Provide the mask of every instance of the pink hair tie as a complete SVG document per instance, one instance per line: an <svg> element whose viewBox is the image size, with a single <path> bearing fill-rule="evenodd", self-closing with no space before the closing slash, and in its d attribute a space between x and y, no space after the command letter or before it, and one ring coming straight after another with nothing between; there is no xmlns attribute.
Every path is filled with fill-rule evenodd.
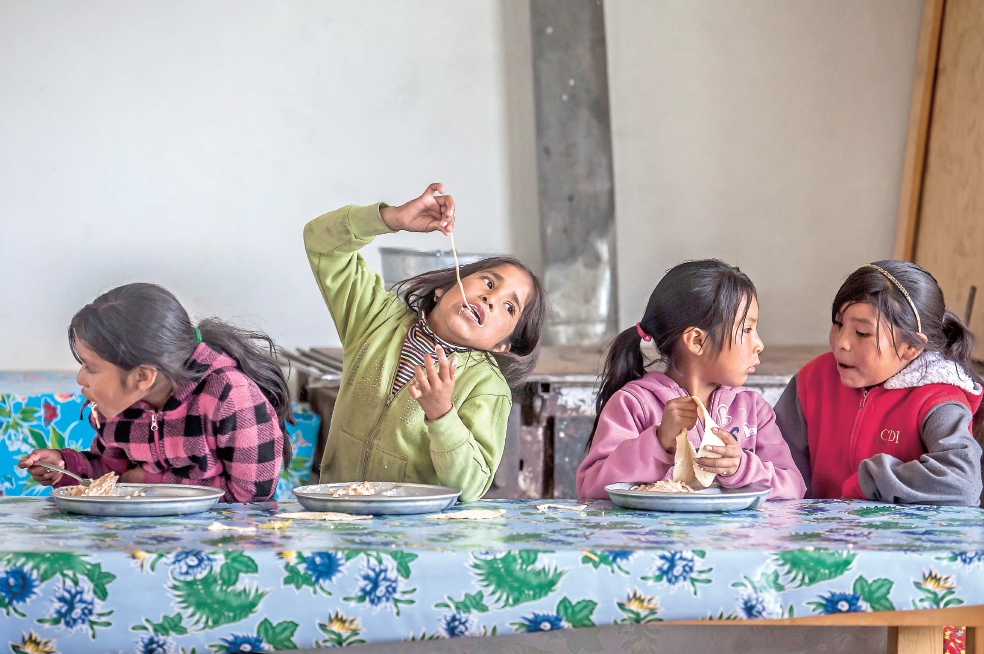
<svg viewBox="0 0 984 654"><path fill-rule="evenodd" d="M643 330L641 323L636 323L636 329L638 334L642 340L648 342L652 341L652 337Z"/></svg>

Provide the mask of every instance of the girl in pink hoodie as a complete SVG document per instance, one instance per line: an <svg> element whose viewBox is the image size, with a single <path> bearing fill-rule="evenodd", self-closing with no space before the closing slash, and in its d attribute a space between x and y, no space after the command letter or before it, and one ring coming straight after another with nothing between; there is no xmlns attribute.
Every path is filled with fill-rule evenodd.
<svg viewBox="0 0 984 654"><path fill-rule="evenodd" d="M642 321L618 335L609 348L597 404L597 416L587 455L576 473L579 498L606 498L605 485L621 482L647 483L672 479L676 437L683 428L694 447L699 449L704 427L698 420L698 408L690 396L698 396L720 427L714 431L726 445L707 448L721 458L702 457L695 460L698 466L717 475L716 480L724 488L735 488L755 483L771 485L770 499L801 499L807 489L777 426L774 411L761 395L740 386L759 363L758 354L765 348L756 331L758 308L755 287L749 278L738 269L715 259L682 263L668 271L651 294ZM664 372L648 370L640 345L642 341L654 341Z"/></svg>

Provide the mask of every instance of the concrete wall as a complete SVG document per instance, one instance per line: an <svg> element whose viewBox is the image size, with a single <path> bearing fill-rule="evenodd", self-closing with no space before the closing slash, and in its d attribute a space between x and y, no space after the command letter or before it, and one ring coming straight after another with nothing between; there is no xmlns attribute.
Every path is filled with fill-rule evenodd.
<svg viewBox="0 0 984 654"><path fill-rule="evenodd" d="M760 330L766 345L825 342L830 320L829 305L842 280L860 264L891 256L922 2L918 0L733 1L615 0L606 3L613 132L621 321L623 329L639 320L654 285L667 269L684 260L716 256L743 268L757 285L761 309Z"/></svg>
<svg viewBox="0 0 984 654"><path fill-rule="evenodd" d="M146 2L100 1L4 0L0 2L0 369L50 369L74 367L64 332L72 314L101 291L132 280L156 281L173 290L193 314L214 314L260 326L286 345L332 344L337 338L305 259L301 238L303 224L320 213L349 203L400 202L419 194L431 181L442 181L459 203L456 245L463 251L512 251L527 259L539 259L528 4L523 2L415 0L397 2L286 0L275 4L235 0ZM399 235L379 239L365 254L378 265L377 245L447 248L440 235Z"/></svg>

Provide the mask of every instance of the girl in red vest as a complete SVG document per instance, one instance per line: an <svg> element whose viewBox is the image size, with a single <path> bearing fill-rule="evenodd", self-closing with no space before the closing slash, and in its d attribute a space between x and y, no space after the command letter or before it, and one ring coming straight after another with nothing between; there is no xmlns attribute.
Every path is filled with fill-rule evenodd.
<svg viewBox="0 0 984 654"><path fill-rule="evenodd" d="M933 276L913 263L889 260L863 266L848 277L834 298L829 339L832 351L811 361L794 376L775 408L777 422L809 489L807 497L864 499L895 503L979 506L982 491L981 450L971 431L980 416L982 381L970 364L974 335L954 313L945 309L943 294Z"/></svg>

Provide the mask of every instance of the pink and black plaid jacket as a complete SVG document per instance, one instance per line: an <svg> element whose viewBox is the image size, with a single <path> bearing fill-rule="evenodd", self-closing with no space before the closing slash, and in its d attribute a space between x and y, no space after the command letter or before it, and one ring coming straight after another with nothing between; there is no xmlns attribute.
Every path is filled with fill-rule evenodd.
<svg viewBox="0 0 984 654"><path fill-rule="evenodd" d="M89 451L60 450L68 470L93 479L112 470L118 474L138 466L144 468L144 481L150 483L177 483L207 485L225 490L224 502L249 502L269 500L273 497L281 468L284 436L272 406L255 383L240 370L234 359L202 343L198 345L187 365L196 372L196 379L175 390L159 412L141 400L98 429ZM57 485L75 484L73 480L64 475Z"/></svg>

